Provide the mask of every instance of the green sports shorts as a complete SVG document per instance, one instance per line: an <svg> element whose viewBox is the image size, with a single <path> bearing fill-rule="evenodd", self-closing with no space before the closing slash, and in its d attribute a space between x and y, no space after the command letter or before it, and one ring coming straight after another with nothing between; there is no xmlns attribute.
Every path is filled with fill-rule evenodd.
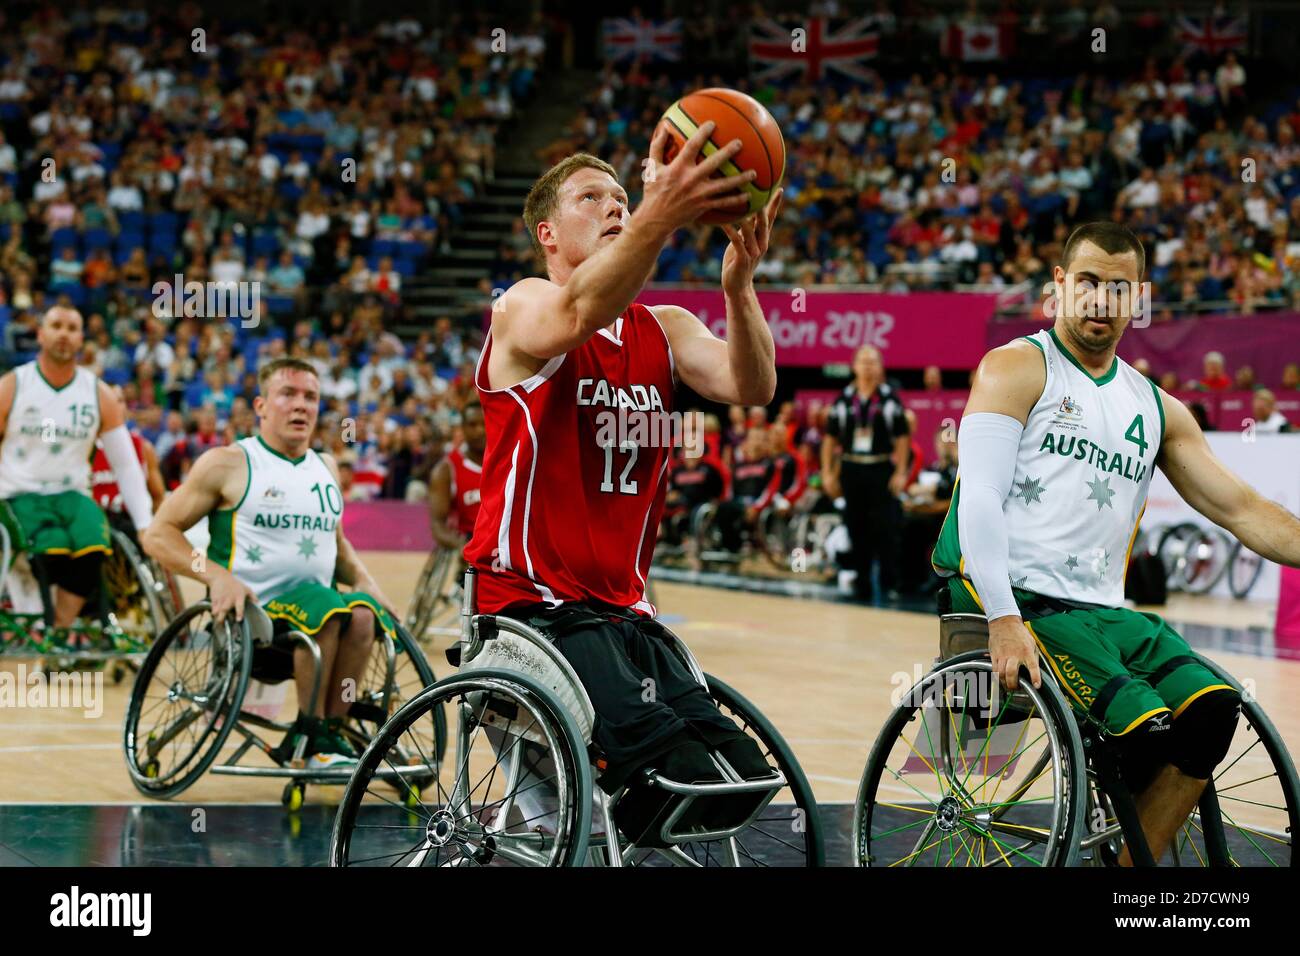
<svg viewBox="0 0 1300 956"><path fill-rule="evenodd" d="M307 635L314 635L335 615L350 616L354 607L365 606L374 612L377 622L390 637L395 636L396 625L392 618L373 597L363 592L343 593L334 588L314 582L304 582L288 589L262 605L273 622L280 621Z"/></svg>
<svg viewBox="0 0 1300 956"><path fill-rule="evenodd" d="M15 552L22 551L28 554L64 555L76 558L92 552L111 553L111 540L106 513L87 495L72 490L52 494L22 494L0 501L0 512L7 511L8 515L2 519L10 531Z"/></svg>
<svg viewBox="0 0 1300 956"><path fill-rule="evenodd" d="M1178 633L1157 615L1121 608L1092 607L1063 609L1046 606L1044 597L1014 588L1014 594L1027 627L1050 666L1062 690L1072 706L1114 736L1124 735L1151 717L1170 712L1175 720L1194 700L1216 689L1229 688L1204 662ZM954 613L983 613L972 584L965 579L954 575L948 583Z"/></svg>

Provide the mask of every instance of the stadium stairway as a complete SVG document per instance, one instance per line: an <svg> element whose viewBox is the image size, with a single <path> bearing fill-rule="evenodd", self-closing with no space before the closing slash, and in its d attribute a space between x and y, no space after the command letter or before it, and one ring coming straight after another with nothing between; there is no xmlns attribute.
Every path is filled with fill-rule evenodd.
<svg viewBox="0 0 1300 956"><path fill-rule="evenodd" d="M498 246L507 238L514 222L521 216L524 200L540 170L536 152L554 140L576 112L584 91L591 89L597 75L589 71L555 71L543 76L534 96L513 122L502 128L497 151L497 166L494 177L485 183L485 191L466 205L463 220L425 268L406 282L407 323L395 329L400 336L413 336L429 328L438 316L447 315L454 319L478 314L487 306L487 298L479 287L485 278L490 280Z"/></svg>

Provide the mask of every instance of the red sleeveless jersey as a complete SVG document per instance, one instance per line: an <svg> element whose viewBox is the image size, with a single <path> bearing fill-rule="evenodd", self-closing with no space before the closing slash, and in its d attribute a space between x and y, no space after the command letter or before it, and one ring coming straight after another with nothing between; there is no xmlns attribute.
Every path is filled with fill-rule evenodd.
<svg viewBox="0 0 1300 956"><path fill-rule="evenodd" d="M462 445L448 453L447 457L451 470L451 485L452 509L449 518L459 533L472 534L478 516L480 505L482 466L468 459L466 446Z"/></svg>
<svg viewBox="0 0 1300 956"><path fill-rule="evenodd" d="M614 333L603 328L578 348L549 360L537 374L509 388L489 389L486 372L493 340L489 332L474 375L485 416L487 439L482 472L481 511L464 557L478 570L477 609L487 614L524 604L598 600L653 616L656 610L645 598L645 584L664 501L669 448L634 445L603 447L598 439L611 437L610 423L620 410L673 412L673 362L666 335L652 311L635 302L616 320Z"/></svg>
<svg viewBox="0 0 1300 956"><path fill-rule="evenodd" d="M115 475L104 451L100 439L95 440L92 462L91 495L99 506L107 511L119 513L124 512L124 507ZM130 431L130 437L138 460L144 469L144 454L141 436Z"/></svg>

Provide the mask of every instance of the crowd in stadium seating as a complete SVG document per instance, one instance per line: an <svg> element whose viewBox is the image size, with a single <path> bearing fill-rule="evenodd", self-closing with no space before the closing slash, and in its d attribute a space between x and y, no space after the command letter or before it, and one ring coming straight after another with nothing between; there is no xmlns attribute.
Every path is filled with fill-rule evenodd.
<svg viewBox="0 0 1300 956"><path fill-rule="evenodd" d="M1256 117L1245 115L1246 72L1230 52L1216 66L1149 60L1137 74L1117 77L1098 71L1065 81L1019 77L973 64L963 73L945 71L854 86L762 85L748 89L774 114L787 141L786 206L760 280L795 285L878 283L888 290L957 285L1012 287L1025 283L1035 307L1072 222L1106 217L1129 224L1149 247L1148 273L1161 321L1195 308L1246 313L1263 306L1300 303L1300 101L1261 103ZM655 123L666 106L688 89L726 83L721 77L655 78L610 65L563 136L546 151L547 159L582 148L609 160L634 189ZM682 232L660 260L659 280L717 280L720 231Z"/></svg>
<svg viewBox="0 0 1300 956"><path fill-rule="evenodd" d="M137 10L106 5L60 14L47 8L0 31L0 353L17 362L33 352L36 318L59 298L76 303L87 317L85 364L123 388L137 426L158 445L169 483L177 482L201 450L251 432L256 367L270 356L297 355L319 366L326 403L320 442L340 452L351 497L416 495L470 393L480 337L441 317L418 341L404 343L388 330L402 307L404 284L452 234L464 207L494 174L496 132L532 94L546 31L530 24L505 56L483 47L484 31L454 19L440 29L395 19L366 32L336 24L248 26L211 20L202 53ZM1300 299L1300 106L1261 102L1251 118L1243 108L1246 72L1230 55L1213 65L1150 61L1137 74L1113 78L1095 71L1067 83L986 70L880 79L859 87L790 85L753 88L781 124L789 149L785 209L758 281L799 285L877 283L889 291L946 284L1037 288L1058 256L1070 222L1103 215L1127 222L1147 241L1156 300L1186 311L1208 303L1236 312ZM608 158L633 191L655 121L671 100L691 86L746 83L737 76L680 78L624 66L605 69L565 133L538 161L583 148ZM213 322L155 302L154 282L261 282L262 298L246 320ZM722 232L686 230L664 251L658 279L717 281ZM536 268L521 219L500 246L490 286L503 286ZM795 425L793 407L781 407L784 447L816 470L817 410ZM708 44L731 25L692 23L690 42ZM1243 159L1253 160L1253 182L1242 181Z"/></svg>
<svg viewBox="0 0 1300 956"><path fill-rule="evenodd" d="M444 316L413 344L386 332L402 308L403 282L446 242L463 209L493 175L497 129L532 92L544 38L524 28L508 56L484 46L488 33L456 17L433 29L410 19L381 22L370 33L323 20L309 26L223 23L185 4L170 18L150 17L137 8L84 5L64 15L49 6L0 32L0 344L8 364L26 360L34 350L37 317L58 300L77 305L87 318L84 364L123 389L139 429L158 443L169 484L178 481L199 451L250 432L258 363L283 354L307 358L320 368L326 397L323 441L337 444L345 422L356 423L341 456L352 473L354 496L404 493L410 477L431 469L457 416L480 340ZM229 321L187 311L169 288L178 274L188 283L238 283L252 308ZM206 24L203 50L190 43L193 22Z"/></svg>

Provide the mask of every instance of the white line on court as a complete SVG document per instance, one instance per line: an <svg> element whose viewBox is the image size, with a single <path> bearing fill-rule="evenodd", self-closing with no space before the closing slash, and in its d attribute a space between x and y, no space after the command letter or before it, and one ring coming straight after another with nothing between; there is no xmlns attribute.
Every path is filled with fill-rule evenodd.
<svg viewBox="0 0 1300 956"><path fill-rule="evenodd" d="M106 743L104 744L53 744L18 746L10 746L0 747L0 753L25 753L55 751L108 750L121 750L121 743Z"/></svg>

